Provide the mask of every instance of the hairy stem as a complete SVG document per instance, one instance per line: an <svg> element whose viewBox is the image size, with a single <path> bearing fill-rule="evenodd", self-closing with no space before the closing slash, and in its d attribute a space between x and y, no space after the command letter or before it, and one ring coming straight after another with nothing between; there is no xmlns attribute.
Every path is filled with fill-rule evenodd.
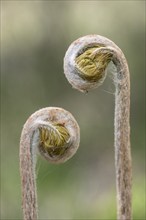
<svg viewBox="0 0 146 220"><path fill-rule="evenodd" d="M23 215L25 220L34 220L38 218L37 199L36 186L36 182L35 177L36 179L35 172L35 159L33 154L32 145L32 139L34 131L38 128L38 125L35 125L31 130L29 129L30 130L25 129L24 132L22 139L21 137L20 148L20 171L21 175L22 193L22 199Z"/></svg>
<svg viewBox="0 0 146 220"><path fill-rule="evenodd" d="M116 89L115 94L115 159L116 175L117 197L117 211L118 219L121 220L129 220L132 218L131 207L131 198L132 176L131 156L130 147L130 127L129 123L130 105L130 87L129 72L127 64L125 60L123 58L122 61L118 55L118 61L116 61L117 70L117 74L115 76L115 85Z"/></svg>

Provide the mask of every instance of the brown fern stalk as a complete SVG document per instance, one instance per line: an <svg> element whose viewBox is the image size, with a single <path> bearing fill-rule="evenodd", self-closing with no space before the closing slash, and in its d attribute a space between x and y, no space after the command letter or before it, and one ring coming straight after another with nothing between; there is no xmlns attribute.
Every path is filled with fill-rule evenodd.
<svg viewBox="0 0 146 220"><path fill-rule="evenodd" d="M118 46L110 40L102 36L96 35L87 35L89 36L82 37L72 43L68 49L65 56L64 61L64 72L68 80L73 87L83 92L87 92L88 90L93 89L97 87L102 84L106 76L107 68L109 63L112 62L116 68L116 72L113 73L113 77L115 86L115 116L114 123L115 129L114 134L115 138L115 161L116 177L117 199L117 220L132 220L131 201L132 175L131 155L130 144L130 125L129 121L130 111L130 86L129 71L128 67L127 62L124 55Z"/></svg>

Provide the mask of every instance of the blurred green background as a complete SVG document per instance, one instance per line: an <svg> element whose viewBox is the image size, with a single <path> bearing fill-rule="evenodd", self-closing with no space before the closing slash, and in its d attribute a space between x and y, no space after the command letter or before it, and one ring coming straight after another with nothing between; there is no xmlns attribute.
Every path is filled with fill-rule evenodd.
<svg viewBox="0 0 146 220"><path fill-rule="evenodd" d="M123 51L128 61L131 74L131 142L133 162L133 218L140 220L145 219L145 145L145 107L144 103L145 93L145 46L144 37L145 22L144 18L145 14L145 1L1 1L1 52L2 56L1 61L1 121L2 125L1 136L1 219L22 219L20 182L19 169L19 141L22 127L26 120L32 113L41 108L48 106L62 107L71 112L79 123L81 131L81 137L80 148L74 157L64 164L60 165L51 165L39 157L36 170L38 174L37 183L38 192L39 212L40 219L85 219L112 220L116 219L116 204L114 154L114 139L113 135L114 129L113 123L114 117L114 85L109 74L103 85L97 89L92 91L85 95L71 88L63 73L63 59L66 51L71 42L84 35L93 34L99 34L107 37L114 41Z"/></svg>

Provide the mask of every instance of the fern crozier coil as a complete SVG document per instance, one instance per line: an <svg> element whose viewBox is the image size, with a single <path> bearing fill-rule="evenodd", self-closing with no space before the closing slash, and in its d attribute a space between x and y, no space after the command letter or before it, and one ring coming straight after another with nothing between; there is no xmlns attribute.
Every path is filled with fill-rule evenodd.
<svg viewBox="0 0 146 220"><path fill-rule="evenodd" d="M112 61L113 56L114 52L113 50L117 48L119 52L119 50L120 50L115 43L108 39L102 36L98 35L89 35L82 37L73 42L69 47L65 55L64 60L64 72L67 79L72 86L77 89L83 92L87 92L88 90L93 89L101 85L103 82L106 76L107 71L107 67L110 61Z"/></svg>

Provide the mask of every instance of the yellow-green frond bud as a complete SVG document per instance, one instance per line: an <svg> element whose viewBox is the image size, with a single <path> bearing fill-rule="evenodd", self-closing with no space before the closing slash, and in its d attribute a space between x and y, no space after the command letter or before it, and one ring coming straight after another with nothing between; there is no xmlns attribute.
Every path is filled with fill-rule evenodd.
<svg viewBox="0 0 146 220"><path fill-rule="evenodd" d="M89 48L83 52L83 53L76 57L75 61L76 63L76 68L78 69L79 73L82 78L91 82L95 82L99 80L103 77L103 74L107 66L111 60L112 56L112 54L108 51L105 53L100 52L96 52L98 47L97 46L95 47Z"/></svg>
<svg viewBox="0 0 146 220"><path fill-rule="evenodd" d="M67 144L69 141L70 136L67 130L64 126L63 124L52 124L52 126L50 127L41 127L39 128L40 136L40 147L41 147L43 151L45 151L52 157L57 156L61 156L67 149Z"/></svg>

